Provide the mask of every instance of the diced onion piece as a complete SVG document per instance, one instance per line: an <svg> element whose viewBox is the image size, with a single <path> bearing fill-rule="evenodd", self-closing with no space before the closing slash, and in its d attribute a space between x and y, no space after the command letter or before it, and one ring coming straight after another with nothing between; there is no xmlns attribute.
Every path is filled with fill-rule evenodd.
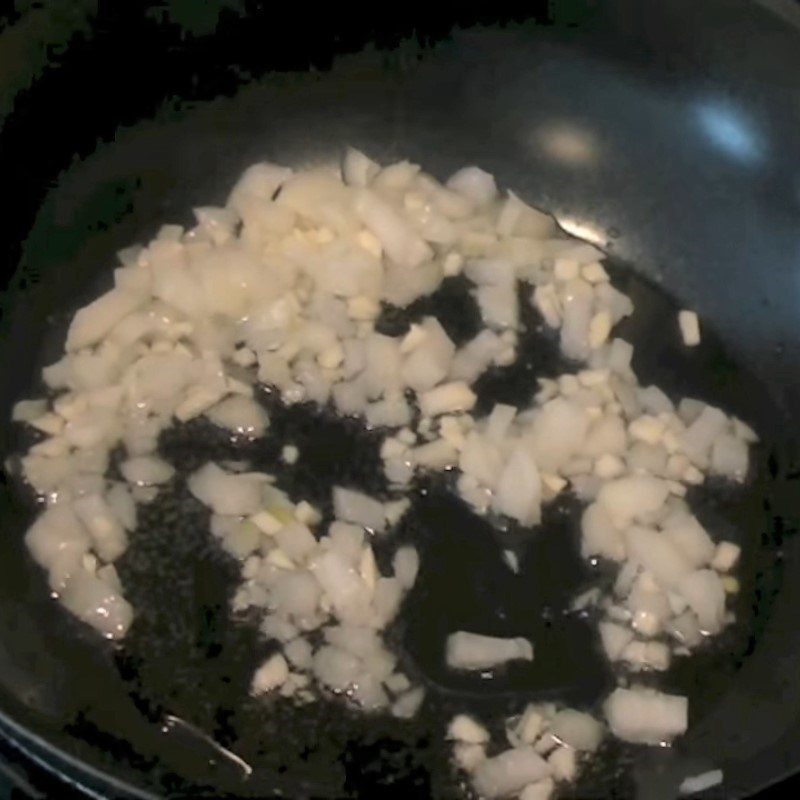
<svg viewBox="0 0 800 800"><path fill-rule="evenodd" d="M311 566L312 571L333 605L341 619L356 622L364 618L369 608L369 590L354 566L336 552L329 551L314 560Z"/></svg>
<svg viewBox="0 0 800 800"><path fill-rule="evenodd" d="M323 684L336 691L345 691L357 680L363 664L359 658L336 647L330 646L322 646L315 654L313 660L313 669L316 676Z"/></svg>
<svg viewBox="0 0 800 800"><path fill-rule="evenodd" d="M647 515L661 508L669 495L669 486L667 482L653 477L638 475L611 481L602 487L597 498L599 504L604 507L617 527L624 528L635 520L640 520Z"/></svg>
<svg viewBox="0 0 800 800"><path fill-rule="evenodd" d="M683 780L677 789L681 795L689 795L704 792L709 789L722 783L724 777L722 769L715 769L693 776L688 777Z"/></svg>
<svg viewBox="0 0 800 800"><path fill-rule="evenodd" d="M383 504L363 493L337 486L333 490L334 513L337 519L362 525L366 528L375 532L384 532L386 525Z"/></svg>
<svg viewBox="0 0 800 800"><path fill-rule="evenodd" d="M553 217L546 213L519 201L523 207L517 218L514 231L518 236L528 238L529 242L536 239L547 239L556 235L557 225ZM510 201L514 193L508 191Z"/></svg>
<svg viewBox="0 0 800 800"><path fill-rule="evenodd" d="M402 368L403 382L418 393L431 389L447 376L455 351L455 346L438 321L431 317L427 317L414 330L423 337L421 342L407 355Z"/></svg>
<svg viewBox="0 0 800 800"><path fill-rule="evenodd" d="M604 415L593 422L580 451L588 456L595 457L606 455L620 455L625 452L627 441L627 433L621 418L616 415Z"/></svg>
<svg viewBox="0 0 800 800"><path fill-rule="evenodd" d="M631 622L633 628L643 636L653 636L658 634L671 614L671 608L668 596L661 589L650 573L646 572L640 574L635 581L627 601L627 605L632 615Z"/></svg>
<svg viewBox="0 0 800 800"><path fill-rule="evenodd" d="M563 319L561 329L561 350L567 358L578 359L584 359L588 356L590 347L590 336L592 317L593 293L591 285L579 279L575 279L567 284L563 298Z"/></svg>
<svg viewBox="0 0 800 800"><path fill-rule="evenodd" d="M426 690L422 687L416 687L401 695L393 704L391 708L392 715L400 719L410 719L416 715L424 700Z"/></svg>
<svg viewBox="0 0 800 800"><path fill-rule="evenodd" d="M554 285L552 284L545 284L536 287L530 299L531 303L539 312L547 325L552 328L560 328L562 321L562 306Z"/></svg>
<svg viewBox="0 0 800 800"><path fill-rule="evenodd" d="M527 438L538 468L547 472L556 472L574 456L579 452L583 444L590 425L590 419L585 410L576 403L564 398L556 398L547 402L537 411L527 434Z"/></svg>
<svg viewBox="0 0 800 800"><path fill-rule="evenodd" d="M17 402L12 409L12 421L19 422L30 422L40 417L46 413L47 409L47 400L23 400Z"/></svg>
<svg viewBox="0 0 800 800"><path fill-rule="evenodd" d="M287 620L277 615L268 615L261 625L260 629L262 633L270 639L274 639L280 642L287 642L296 638L298 634L297 628Z"/></svg>
<svg viewBox="0 0 800 800"><path fill-rule="evenodd" d="M485 206L492 202L497 196L497 189L494 178L492 175L475 166L471 166L460 169L449 178L446 183L447 187L457 192L472 201L478 206Z"/></svg>
<svg viewBox="0 0 800 800"><path fill-rule="evenodd" d="M72 321L66 338L66 350L73 352L97 343L121 320L142 305L145 299L143 295L114 288L77 312Z"/></svg>
<svg viewBox="0 0 800 800"><path fill-rule="evenodd" d="M380 166L362 152L349 146L345 152L342 167L344 182L351 186L362 187L366 187L380 171Z"/></svg>
<svg viewBox="0 0 800 800"><path fill-rule="evenodd" d="M606 366L613 372L621 376L625 376L630 375L631 371L630 365L633 354L633 346L624 340L617 338L612 340L608 353Z"/></svg>
<svg viewBox="0 0 800 800"><path fill-rule="evenodd" d="M670 659L670 652L668 647L660 642L654 642L632 641L621 654L621 660L628 662L633 670L651 669L663 671L669 667Z"/></svg>
<svg viewBox="0 0 800 800"><path fill-rule="evenodd" d="M647 387L639 389L637 394L642 405L647 412L656 415L664 413L673 413L674 409L674 405L667 395L658 387L653 384Z"/></svg>
<svg viewBox="0 0 800 800"><path fill-rule="evenodd" d="M392 564L395 576L406 591L413 586L416 579L419 568L419 556L415 547L408 545L398 549L394 556Z"/></svg>
<svg viewBox="0 0 800 800"><path fill-rule="evenodd" d="M190 476L187 482L190 491L198 500L212 509L215 514L246 516L255 514L260 508L262 500L263 476L248 474L242 475L228 474L212 462L208 463Z"/></svg>
<svg viewBox="0 0 800 800"><path fill-rule="evenodd" d="M678 315L679 326L684 345L691 347L699 345L701 340L700 332L699 319L695 312L686 310L681 310Z"/></svg>
<svg viewBox="0 0 800 800"><path fill-rule="evenodd" d="M688 560L693 567L697 568L708 565L714 556L715 546L709 535L695 517L689 514L680 514L666 521L663 532Z"/></svg>
<svg viewBox="0 0 800 800"><path fill-rule="evenodd" d="M599 629L604 650L609 660L613 662L619 660L628 644L633 640L634 634L630 629L613 622L604 621L600 623Z"/></svg>
<svg viewBox="0 0 800 800"><path fill-rule="evenodd" d="M48 582L51 589L60 592L71 575L82 569L82 562L92 543L87 531L68 505L58 505L51 507L42 513L26 533L25 541L35 561L48 570Z"/></svg>
<svg viewBox="0 0 800 800"><path fill-rule="evenodd" d="M200 227L205 230L215 243L221 245L228 241L233 234L237 219L236 213L231 209L206 206L194 208L193 212Z"/></svg>
<svg viewBox="0 0 800 800"><path fill-rule="evenodd" d="M282 448L281 455L282 460L287 464L292 465L296 463L299 457L299 449L294 445L287 445Z"/></svg>
<svg viewBox="0 0 800 800"><path fill-rule="evenodd" d="M251 683L251 694L256 695L266 694L280 687L289 677L289 669L285 658L280 654L275 654L268 659L256 670Z"/></svg>
<svg viewBox="0 0 800 800"><path fill-rule="evenodd" d="M555 782L550 778L546 778L535 783L527 785L522 791L519 796L519 800L550 800L555 790Z"/></svg>
<svg viewBox="0 0 800 800"><path fill-rule="evenodd" d="M388 526L395 526L404 516L411 506L411 502L408 497L384 503L384 515Z"/></svg>
<svg viewBox="0 0 800 800"><path fill-rule="evenodd" d="M311 668L313 661L313 649L307 640L302 638L297 638L290 641L285 645L284 650L285 655L288 660L296 669L305 670Z"/></svg>
<svg viewBox="0 0 800 800"><path fill-rule="evenodd" d="M499 335L489 329L484 329L474 338L461 347L454 356L451 366L449 377L455 380L462 380L469 384L473 383L497 357L503 350L504 344Z"/></svg>
<svg viewBox="0 0 800 800"><path fill-rule="evenodd" d="M518 328L519 312L516 288L512 280L504 283L479 286L475 293L482 319L488 326L497 329L514 329Z"/></svg>
<svg viewBox="0 0 800 800"><path fill-rule="evenodd" d="M137 525L137 510L135 501L129 488L125 485L121 483L116 483L106 494L106 500L113 514L120 522L126 530L133 531Z"/></svg>
<svg viewBox="0 0 800 800"><path fill-rule="evenodd" d="M712 447L710 467L713 474L722 475L732 480L739 482L743 481L747 475L749 462L748 446L745 441L731 434L724 433L716 438Z"/></svg>
<svg viewBox="0 0 800 800"><path fill-rule="evenodd" d="M353 566L357 564L363 548L364 540L364 531L362 527L338 521L334 521L329 528L327 540L331 547L335 551L344 559Z"/></svg>
<svg viewBox="0 0 800 800"><path fill-rule="evenodd" d="M527 451L520 447L514 450L507 462L498 480L492 502L492 508L499 513L510 517L527 526L537 524L541 518L541 480L536 464Z"/></svg>
<svg viewBox="0 0 800 800"><path fill-rule="evenodd" d="M513 406L502 404L495 404L486 422L486 436L490 439L496 442L501 442L505 439L510 427L518 410Z"/></svg>
<svg viewBox="0 0 800 800"><path fill-rule="evenodd" d="M271 201L276 192L292 175L291 169L267 162L261 162L252 165L245 170L234 187L226 203L241 215L247 210L247 203L253 199L263 201Z"/></svg>
<svg viewBox="0 0 800 800"><path fill-rule="evenodd" d="M608 311L601 311L593 315L590 322L588 333L588 342L591 349L595 350L602 346L607 340L612 328L612 318Z"/></svg>
<svg viewBox="0 0 800 800"><path fill-rule="evenodd" d="M403 587L397 578L379 577L376 581L373 596L372 608L373 612L370 624L379 628L383 628L397 616L403 596Z"/></svg>
<svg viewBox="0 0 800 800"><path fill-rule="evenodd" d="M274 531L272 535L280 548L293 560L299 562L308 557L315 548L317 543L314 536L306 525L296 520L292 520Z"/></svg>
<svg viewBox="0 0 800 800"><path fill-rule="evenodd" d="M725 593L718 574L712 570L699 570L684 577L677 586L677 590L687 601L697 616L701 629L709 633L716 633L720 631L724 623L725 601Z"/></svg>
<svg viewBox="0 0 800 800"><path fill-rule="evenodd" d="M547 762L555 779L560 781L573 782L577 774L577 760L575 751L569 748L562 747L554 750L548 757Z"/></svg>
<svg viewBox="0 0 800 800"><path fill-rule="evenodd" d="M729 572L737 563L741 554L741 548L732 542L722 541L717 546L710 565L716 570L720 572Z"/></svg>
<svg viewBox="0 0 800 800"><path fill-rule="evenodd" d="M529 745L508 750L493 758L486 760L476 767L473 778L474 787L479 794L487 798L503 797L521 791L525 786L550 777L551 767Z"/></svg>
<svg viewBox="0 0 800 800"><path fill-rule="evenodd" d="M74 504L75 512L92 535L95 550L102 559L108 562L113 561L121 555L127 547L128 540L124 527L114 514L105 499L98 494L90 494L76 500Z"/></svg>
<svg viewBox="0 0 800 800"><path fill-rule="evenodd" d="M692 566L688 560L665 535L649 528L634 526L626 530L625 535L629 557L634 559L646 569L651 572L661 586L665 588L676 588L692 573Z"/></svg>
<svg viewBox="0 0 800 800"><path fill-rule="evenodd" d="M692 459L703 465L708 451L718 436L722 433L728 424L727 416L719 409L709 406L704 406L699 414L686 430L681 438L686 452Z"/></svg>
<svg viewBox="0 0 800 800"><path fill-rule="evenodd" d="M733 428L736 436L749 444L753 444L759 442L759 437L751 427L741 420L737 418L733 418Z"/></svg>
<svg viewBox="0 0 800 800"><path fill-rule="evenodd" d="M595 556L601 556L616 561L621 561L625 558L626 552L625 542L622 532L614 525L610 515L604 506L598 503L592 503L583 512L581 527L582 532L581 553L584 558Z"/></svg>
<svg viewBox="0 0 800 800"><path fill-rule="evenodd" d="M556 714L550 725L550 732L568 746L579 751L594 752L599 745L603 735L601 724L588 714L570 709L565 709Z"/></svg>
<svg viewBox="0 0 800 800"><path fill-rule="evenodd" d="M258 549L261 538L260 532L257 527L248 521L240 522L234 518L228 518L232 523L229 527L218 524L216 532L212 526L212 531L216 534L222 533L222 546L228 553L239 560L245 559Z"/></svg>
<svg viewBox="0 0 800 800"><path fill-rule="evenodd" d="M513 734L518 741L511 741L515 746L519 744L533 744L538 738L546 724L546 720L541 711L541 708L533 704L528 704L514 727Z"/></svg>
<svg viewBox="0 0 800 800"><path fill-rule="evenodd" d="M680 400L677 409L677 413L680 419L688 426L698 419L702 412L706 407L706 403L698 399L686 397Z"/></svg>
<svg viewBox="0 0 800 800"><path fill-rule="evenodd" d="M486 753L483 745L458 742L453 749L453 754L455 762L459 768L469 773L473 772L476 767L486 759Z"/></svg>
<svg viewBox="0 0 800 800"><path fill-rule="evenodd" d="M433 251L403 217L399 214L376 193L368 189L362 189L356 202L356 212L364 224L380 241L388 257L397 264L403 267L415 268L432 257Z"/></svg>
<svg viewBox="0 0 800 800"><path fill-rule="evenodd" d="M667 622L667 631L679 642L689 648L694 647L700 644L703 638L696 615L691 611L687 611Z"/></svg>
<svg viewBox="0 0 800 800"><path fill-rule="evenodd" d="M175 470L171 465L159 458L152 456L137 456L120 463L120 470L123 476L129 483L139 486L159 485L168 482L174 474Z"/></svg>
<svg viewBox="0 0 800 800"><path fill-rule="evenodd" d="M465 714L459 714L451 720L448 726L447 733L448 739L471 744L483 744L488 742L490 737L488 731L479 723L473 718Z"/></svg>
<svg viewBox="0 0 800 800"><path fill-rule="evenodd" d="M330 643L360 658L366 659L382 650L380 639L375 631L368 627L353 625L339 625L325 629L325 639Z"/></svg>
<svg viewBox="0 0 800 800"><path fill-rule="evenodd" d="M464 381L456 381L439 386L424 393L419 396L420 409L425 417L435 417L443 414L471 410L476 402L476 396Z"/></svg>
<svg viewBox="0 0 800 800"><path fill-rule="evenodd" d="M284 571L272 585L270 595L271 605L281 614L294 620L300 625L304 619L312 618L316 610L320 596L319 586L313 575L307 571L299 570Z"/></svg>
<svg viewBox="0 0 800 800"><path fill-rule="evenodd" d="M686 697L666 694L640 687L634 687L630 689L617 688L604 703L604 710L612 733L624 741L653 745L668 742L686 731L688 722L688 702Z"/></svg>
<svg viewBox="0 0 800 800"><path fill-rule="evenodd" d="M457 451L452 444L444 439L436 439L431 442L413 448L407 456L414 465L436 470L442 470L458 462L459 458Z"/></svg>
<svg viewBox="0 0 800 800"><path fill-rule="evenodd" d="M533 647L529 641L523 638L502 638L482 635L464 631L459 631L448 636L446 646L446 661L448 666L454 669L475 670L489 669L513 660L533 661Z"/></svg>
<svg viewBox="0 0 800 800"><path fill-rule="evenodd" d="M206 416L215 424L234 432L256 438L262 436L269 422L268 416L262 407L253 399L239 395L235 395L225 399L213 406L206 412Z"/></svg>
<svg viewBox="0 0 800 800"><path fill-rule="evenodd" d="M120 639L124 637L133 620L133 609L120 593L117 587L113 587L99 577L82 570L78 570L68 578L60 595L61 601L68 610L80 619L93 627L109 639Z"/></svg>
<svg viewBox="0 0 800 800"><path fill-rule="evenodd" d="M591 262L583 266L581 270L581 277L588 282L594 284L607 282L609 278L608 274L603 266L598 262Z"/></svg>

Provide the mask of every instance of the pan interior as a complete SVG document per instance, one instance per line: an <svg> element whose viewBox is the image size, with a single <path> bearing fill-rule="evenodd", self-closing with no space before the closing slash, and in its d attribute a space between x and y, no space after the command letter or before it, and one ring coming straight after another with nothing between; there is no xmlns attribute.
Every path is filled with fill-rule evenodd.
<svg viewBox="0 0 800 800"><path fill-rule="evenodd" d="M258 796L461 796L442 737L451 713L469 709L498 719L533 698L553 697L590 707L613 685L588 620L564 612L576 590L598 578L576 555L575 503L552 506L538 531L499 530L469 513L454 499L444 480L420 483L414 508L397 535L419 544L424 570L392 635L410 671L425 680L431 697L424 714L409 724L351 714L333 700L298 710L287 704L250 700L246 691L254 666L271 650L249 621L232 621L227 610L236 570L207 534L206 516L178 479L143 518L120 570L141 618L120 650L101 643L47 599L45 584L20 542L33 509L15 485L0 486L4 532L0 562L0 681L4 709L58 748L156 794ZM735 776L749 708L728 702L744 681L746 696L754 679L744 667L760 640L782 579L783 535L791 525L785 404L764 379L773 361L753 358L754 344L731 336L724 287L707 304L711 321L702 345L688 357L678 338L674 315L689 293L706 287L673 252L643 256L646 221L605 201L601 172L566 178L519 139L520 120L480 108L488 92L499 106L513 95L502 71L492 79L456 50L409 75L357 60L320 80L284 78L252 86L233 97L135 126L63 174L45 201L27 241L2 351L24 359L2 387L3 409L30 391L37 368L53 359L69 310L92 296L98 270L110 264L114 250L151 234L159 222L185 221L192 205L221 201L234 175L261 156L297 164L327 158L352 143L382 159L409 156L441 176L470 159L496 172L498 181L557 214L592 219L602 231L617 226L622 236L603 241L616 254L615 276L636 303L637 313L619 332L636 345L635 366L643 383L656 382L676 396L699 396L745 418L761 433L765 443L755 454L757 478L741 492L718 486L694 501L699 518L720 538L740 538L745 550L736 626L701 653L671 671L668 687L691 695L694 733L655 764L636 750L610 745L576 789L577 796L634 795L642 776L670 770L671 763L704 763L719 756ZM313 407L282 408L267 391L262 394L274 424L263 443L233 442L200 421L171 430L160 445L187 472L209 458L242 456L278 476L280 485L329 511L330 486L345 479L377 493L384 491L377 453L378 437ZM491 682L452 677L442 669L441 652L446 631L473 623L531 635L539 654L532 667L513 667ZM518 365L486 376L478 390L482 402L528 403L535 379L568 369L531 312ZM441 317L456 341L468 337L476 318L464 287L452 281L425 308ZM527 68L535 76L549 58L564 66L561 91L593 64L544 43ZM522 573L514 578L499 558L504 546L520 550ZM564 109L557 91L540 89L542 116ZM280 447L290 438L302 455L291 469L279 461ZM623 94L632 89L625 81L608 74L595 84ZM385 325L405 326L422 308L386 316ZM651 189L645 183L625 201L636 207ZM511 49L503 68L517 74L522 64ZM13 431L6 452L23 446L20 431ZM720 709L733 708L734 724L720 717ZM239 758L254 769L246 781Z"/></svg>

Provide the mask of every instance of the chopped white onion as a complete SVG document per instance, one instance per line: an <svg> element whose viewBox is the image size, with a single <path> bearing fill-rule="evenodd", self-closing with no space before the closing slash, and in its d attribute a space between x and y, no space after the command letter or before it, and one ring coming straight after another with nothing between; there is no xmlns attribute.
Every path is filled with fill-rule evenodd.
<svg viewBox="0 0 800 800"><path fill-rule="evenodd" d="M492 175L475 166L471 166L460 169L447 180L447 187L462 195L479 206L487 205L493 201L497 194L496 184Z"/></svg>
<svg viewBox="0 0 800 800"><path fill-rule="evenodd" d="M393 704L391 708L392 715L401 719L409 719L415 716L419 710L424 700L425 695L425 691L423 687L416 687L401 695Z"/></svg>
<svg viewBox="0 0 800 800"><path fill-rule="evenodd" d="M139 486L146 486L162 484L168 482L173 476L175 471L173 467L161 459L153 456L137 456L120 463L120 470L123 476L129 483Z"/></svg>
<svg viewBox="0 0 800 800"><path fill-rule="evenodd" d="M681 310L678 315L679 326L683 342L688 347L693 347L699 345L701 340L700 332L699 319L695 312L686 310Z"/></svg>
<svg viewBox="0 0 800 800"><path fill-rule="evenodd" d="M716 769L693 776L688 777L683 780L678 788L681 795L689 795L703 792L722 783L724 778L722 770Z"/></svg>
<svg viewBox="0 0 800 800"><path fill-rule="evenodd" d="M710 565L716 570L720 572L729 572L738 562L741 552L741 548L732 542L724 541L717 545Z"/></svg>
<svg viewBox="0 0 800 800"><path fill-rule="evenodd" d="M398 580L404 589L408 590L414 585L419 568L419 556L417 550L412 546L405 546L398 549L395 554L392 562L395 576Z"/></svg>
<svg viewBox="0 0 800 800"><path fill-rule="evenodd" d="M245 434L254 438L262 436L269 422L267 414L260 405L250 398L239 395L235 395L225 399L213 406L206 412L206 416L214 423L236 433Z"/></svg>
<svg viewBox="0 0 800 800"><path fill-rule="evenodd" d="M78 517L92 536L94 549L105 562L112 562L126 550L128 542L124 527L104 498L98 494L90 494L75 500L74 509Z"/></svg>
<svg viewBox="0 0 800 800"><path fill-rule="evenodd" d="M550 777L543 780L530 784L523 789L519 796L519 800L550 800L555 790L555 783Z"/></svg>
<svg viewBox="0 0 800 800"><path fill-rule="evenodd" d="M212 462L208 463L190 476L187 483L191 492L198 500L212 509L216 514L231 515L254 515L261 507L264 476L247 474L243 475L229 474L225 472Z"/></svg>
<svg viewBox="0 0 800 800"><path fill-rule="evenodd" d="M474 786L478 793L488 798L503 797L520 791L527 785L549 777L552 771L548 763L529 746L522 746L502 753L495 757L484 761L476 767L473 778Z"/></svg>
<svg viewBox="0 0 800 800"><path fill-rule="evenodd" d="M657 744L668 742L686 731L688 720L688 703L685 697L665 694L641 687L634 687L630 689L617 688L604 703L605 714L612 732L616 736L624 741L648 744Z"/></svg>
<svg viewBox="0 0 800 800"><path fill-rule="evenodd" d="M492 668L513 660L533 661L533 647L529 641L523 638L503 638L487 636L464 631L459 631L448 636L446 646L446 662L452 669L480 670Z"/></svg>
<svg viewBox="0 0 800 800"><path fill-rule="evenodd" d="M686 600L697 616L701 629L709 633L716 633L720 631L724 623L725 601L725 593L719 576L714 570L699 570L683 577L677 588L679 592Z"/></svg>
<svg viewBox="0 0 800 800"><path fill-rule="evenodd" d="M333 490L334 513L337 519L348 522L359 524L372 531L379 533L385 530L386 523L383 504L363 493L337 486Z"/></svg>
<svg viewBox="0 0 800 800"><path fill-rule="evenodd" d="M457 171L444 186L406 160L383 167L351 148L339 168L292 169L264 162L245 170L224 206L195 208L196 228L164 225L150 244L122 252L112 289L76 313L68 332L65 356L42 372L56 399L19 402L12 416L46 435L20 460L24 477L50 503L25 535L28 548L69 610L110 637L122 637L133 619L114 566L137 522L136 502L150 502L175 471L157 455L160 434L171 424L204 414L217 425L254 438L263 435L270 421L253 394L254 380L271 385L285 403L312 402L361 417L369 428L393 428L380 451L389 482L407 489L415 470L456 471L457 492L479 513L494 512L528 526L540 522L542 506L567 489L588 505L581 519L581 553L620 563L612 597L594 594L604 652L632 669L664 669L675 647L690 648L728 623L725 595L739 587L732 574L740 549L729 542L715 545L681 498L710 474L741 482L747 477L753 429L704 402L684 398L677 406L658 386L641 387L632 366L633 345L613 336L613 326L633 311L631 300L611 285L597 248L566 238L552 220L511 193L499 200L494 177L474 166ZM190 492L211 510L210 531L240 564L242 580L232 606L258 609L264 633L281 642L293 667L311 674L291 674L283 656L275 655L258 671L253 690L309 698L313 679L368 709L389 709L403 719L415 714L425 693L395 670L395 660L380 633L396 615L420 568L414 547L396 549L390 577L382 575L365 532L381 533L398 522L409 506L408 497L383 503L352 488L334 487L334 521L324 536L314 534L322 515L307 502L294 503L264 475L244 472L246 465L208 463L188 478ZM483 742L461 742L456 758L488 796L519 791L526 800L550 796L554 778L572 781L577 771L576 751L596 748L601 726L582 712L530 706L507 730L515 750L487 760ZM513 364L518 346L520 280L533 284L531 301L558 336L563 355L583 362L579 372L543 381L529 408L499 405L485 418L470 416L478 398L470 387L491 368ZM385 336L375 329L383 304L405 307L463 271L486 328L457 349L437 318L425 316L403 336ZM685 726L685 700L634 689L606 703L612 730L637 742L671 738ZM532 660L532 645L524 639L497 639L460 631L447 639L447 662L456 668L487 669L514 658ZM698 317L684 310L678 319L686 345L700 343ZM129 485L108 480L110 454L122 447L120 470ZM326 643L314 654L306 635L321 630ZM287 465L298 458L291 444L282 450ZM642 706L653 718L630 720Z"/></svg>
<svg viewBox="0 0 800 800"><path fill-rule="evenodd" d="M457 765L463 770L468 773L473 772L476 767L486 759L486 754L484 746L480 744L473 744L458 742L453 749L454 759Z"/></svg>
<svg viewBox="0 0 800 800"><path fill-rule="evenodd" d="M280 687L289 678L289 672L288 665L284 657L280 654L275 654L268 659L258 668L253 677L251 685L251 694L258 695L270 692Z"/></svg>
<svg viewBox="0 0 800 800"><path fill-rule="evenodd" d="M447 738L453 740L460 742L474 744L483 744L489 741L489 732L479 723L473 718L465 714L459 714L451 720L448 726L447 734Z"/></svg>
<svg viewBox="0 0 800 800"><path fill-rule="evenodd" d="M571 748L581 751L594 752L599 745L602 738L602 726L592 717L588 714L570 709L564 709L555 715L550 725L551 733Z"/></svg>
<svg viewBox="0 0 800 800"><path fill-rule="evenodd" d="M455 412L468 411L474 407L477 397L470 389L467 384L461 381L456 381L442 385L423 393L419 397L420 408L424 416L433 417Z"/></svg>
<svg viewBox="0 0 800 800"><path fill-rule="evenodd" d="M80 619L92 626L109 639L119 639L124 637L133 620L133 609L120 593L118 588L101 579L100 575L92 575L83 570L76 570L66 581L60 595L61 601L68 610Z"/></svg>

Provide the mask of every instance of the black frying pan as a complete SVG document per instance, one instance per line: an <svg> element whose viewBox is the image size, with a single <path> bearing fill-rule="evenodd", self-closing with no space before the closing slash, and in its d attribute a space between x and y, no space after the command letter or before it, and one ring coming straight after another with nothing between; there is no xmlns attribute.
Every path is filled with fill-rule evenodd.
<svg viewBox="0 0 800 800"><path fill-rule="evenodd" d="M691 694L691 731L670 750L638 750L610 744L574 790L577 797L672 797L681 778L718 766L725 770L724 798L746 796L800 767L800 564L794 532L800 509L797 480L800 385L800 16L791 4L674 0L657 4L616 0L596 5L565 1L527 20L400 18L379 24L355 13L316 11L284 21L246 2L174 3L147 11L55 2L20 12L0 34L0 162L7 207L0 226L9 285L2 304L0 419L7 419L12 402L33 390L39 367L55 356L70 311L104 285L115 250L151 234L164 221L187 222L192 205L220 202L240 170L260 157L293 164L335 157L349 143L377 158L410 157L441 177L465 163L478 163L571 229L602 244L638 310L623 334L637 343L636 367L643 381L718 403L751 422L763 436L754 483L742 492L715 487L696 510L717 535L738 538L745 548L737 625L704 652L670 672L669 687ZM458 779L449 768L442 729L451 712L467 709L498 719L531 698L555 697L590 708L614 684L585 620L565 612L571 596L597 578L575 555L575 509L569 502L550 509L540 532L492 531L452 500L444 485L431 481L399 534L420 544L424 569L393 637L409 670L428 681L430 702L418 720L408 723L352 716L335 703L300 712L246 699L251 669L271 648L245 623L231 623L226 606L236 570L207 537L205 515L177 481L143 521L119 569L140 616L123 649L106 645L47 600L44 580L20 544L32 505L11 477L0 491L0 730L9 742L52 771L97 796L459 797ZM375 436L311 408L284 410L265 392L276 430L290 434L304 455L295 470L282 470L283 485L326 504L331 483L350 478L380 493ZM531 668L511 669L490 685L447 675L440 665L443 636L456 625L475 621L534 637L539 655ZM237 447L197 421L166 435L161 446L189 469L212 455L245 453L259 466L277 469L279 444ZM457 282L403 314L387 313L381 324L396 330L433 307L455 338L468 336L476 321L462 287ZM485 377L480 399L522 402L530 394L530 374L520 367ZM531 317L524 362L543 376L566 368ZM707 331L702 347L688 357L676 339L675 308L696 307ZM498 559L501 546L519 548L523 573L513 579ZM25 432L2 426L4 456L25 445ZM565 131L583 143L576 151L551 146ZM469 29L450 35L455 20Z"/></svg>

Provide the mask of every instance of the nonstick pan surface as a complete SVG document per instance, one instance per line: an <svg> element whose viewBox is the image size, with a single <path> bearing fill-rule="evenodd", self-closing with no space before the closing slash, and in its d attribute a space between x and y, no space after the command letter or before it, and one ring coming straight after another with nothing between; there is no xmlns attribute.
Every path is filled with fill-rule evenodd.
<svg viewBox="0 0 800 800"><path fill-rule="evenodd" d="M794 531L800 507L797 484L800 227L800 37L790 18L758 5L712 0L704 4L555 4L555 17L474 27L451 33L452 21L399 19L383 28L344 18L280 26L261 10L226 3L217 19L119 12L82 19L80 6L63 20L35 8L38 35L62 38L42 63L30 54L30 80L11 74L0 98L8 101L0 153L9 197L16 200L2 232L10 282L3 302L1 414L36 385L35 374L56 355L69 313L105 284L115 250L154 233L161 222L188 222L191 206L222 201L237 173L260 158L301 165L335 158L348 143L381 160L409 157L441 177L464 163L477 162L575 232L604 246L620 283L633 297L638 312L621 333L638 347L635 365L643 382L712 401L750 421L762 435L754 481L741 492L718 486L695 502L708 528L745 546L737 625L704 652L672 670L667 685L691 696L691 732L670 750L643 751L610 744L574 791L577 797L671 797L682 777L719 766L726 772L720 797L745 796L800 766L799 563ZM0 730L53 771L102 796L462 797L443 739L444 724L454 711L469 709L498 719L533 698L558 698L590 708L614 685L587 620L565 612L576 591L599 577L577 557L574 503L552 506L540 531L494 530L456 503L443 480L420 483L416 507L397 534L421 547L423 571L392 636L408 668L430 686L427 710L410 724L351 715L334 702L299 710L246 697L251 670L271 649L246 622L233 622L226 611L236 568L209 540L205 513L178 479L143 516L119 569L139 616L122 649L103 644L48 600L44 581L20 541L33 509L11 477L0 494ZM259 444L233 443L200 421L169 431L160 445L186 472L211 457L243 457L279 475L281 485L328 508L330 485L349 479L376 493L384 491L374 435L312 407L283 408L265 391L273 433ZM469 623L531 634L539 654L531 668L512 669L491 683L447 675L440 658L446 632ZM480 403L527 401L536 378L567 369L531 313L519 364L481 380ZM457 342L474 333L477 317L463 285L451 280L434 297L382 319L386 332L400 331L413 316L434 311ZM687 357L674 322L677 307L697 308L705 324L704 345ZM303 455L293 469L279 463L280 446L291 438ZM518 549L523 570L514 579L499 558L504 547ZM25 445L24 431L3 427L4 456ZM551 145L564 132L582 142L582 158Z"/></svg>

